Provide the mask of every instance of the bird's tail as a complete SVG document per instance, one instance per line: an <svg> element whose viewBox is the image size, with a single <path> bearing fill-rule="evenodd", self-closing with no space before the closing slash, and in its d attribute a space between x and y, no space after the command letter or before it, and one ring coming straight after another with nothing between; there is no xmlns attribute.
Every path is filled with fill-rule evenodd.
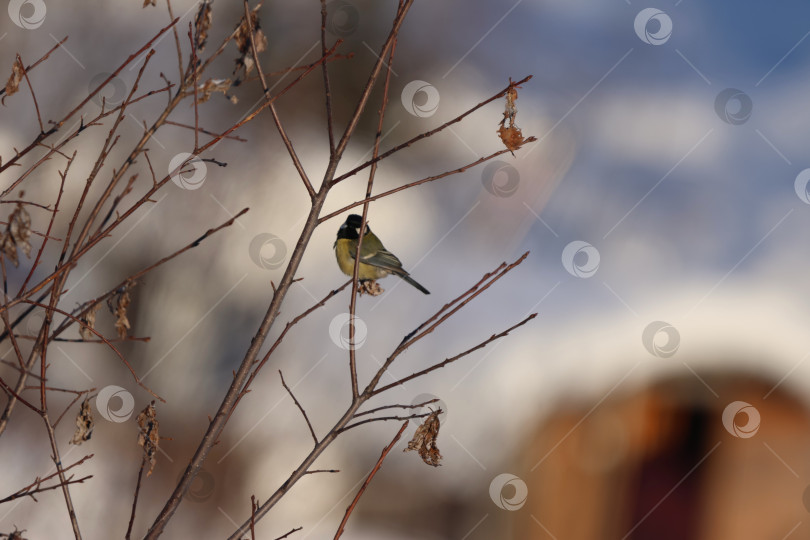
<svg viewBox="0 0 810 540"><path fill-rule="evenodd" d="M425 294L430 294L430 292L420 284L413 279L406 273L401 273L403 274L398 274L401 278Z"/></svg>

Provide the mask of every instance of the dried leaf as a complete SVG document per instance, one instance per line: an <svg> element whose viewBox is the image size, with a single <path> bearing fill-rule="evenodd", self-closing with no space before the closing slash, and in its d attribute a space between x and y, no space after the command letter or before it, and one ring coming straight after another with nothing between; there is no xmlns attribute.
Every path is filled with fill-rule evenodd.
<svg viewBox="0 0 810 540"><path fill-rule="evenodd" d="M524 139L520 129L516 126L505 127L501 125L497 131L502 141L506 147L508 149L513 153L523 145Z"/></svg>
<svg viewBox="0 0 810 540"><path fill-rule="evenodd" d="M195 20L195 32L196 38L195 42L198 53L204 51L208 36L208 32L212 23L212 13L211 0L203 0L197 13Z"/></svg>
<svg viewBox="0 0 810 540"><path fill-rule="evenodd" d="M143 6L142 7L144 8L150 5L155 6L156 6L156 1L158 0L144 0Z"/></svg>
<svg viewBox="0 0 810 540"><path fill-rule="evenodd" d="M497 131L503 143L514 155L514 151L520 148L525 141L520 129L515 123L517 112L517 108L515 102L518 97L517 88L520 88L510 79L510 83L505 95L506 103L499 129Z"/></svg>
<svg viewBox="0 0 810 540"><path fill-rule="evenodd" d="M31 219L29 214L21 203L17 207L10 217L9 222L9 227L11 235L16 243L25 254L26 256L30 258L32 247L29 241L31 234Z"/></svg>
<svg viewBox="0 0 810 540"><path fill-rule="evenodd" d="M0 234L0 251L6 255L16 268L19 263L17 249L20 248L26 256L30 257L32 247L30 243L31 229L31 218L21 203L15 209L9 217L9 222L6 231Z"/></svg>
<svg viewBox="0 0 810 540"><path fill-rule="evenodd" d="M19 89L19 85L24 74L24 68L20 58L18 55L12 67L12 73L5 86L5 95L3 98L4 101L6 97L16 93Z"/></svg>
<svg viewBox="0 0 810 540"><path fill-rule="evenodd" d="M440 462L442 457L436 443L440 427L439 416L443 410L439 409L430 414L425 420L417 429L407 447L404 451L416 450L425 463L435 467L440 466Z"/></svg>
<svg viewBox="0 0 810 540"><path fill-rule="evenodd" d="M72 444L79 445L83 442L89 440L91 437L94 425L94 420L88 397L82 402L80 411L76 419L76 423L77 429L70 442Z"/></svg>
<svg viewBox="0 0 810 540"><path fill-rule="evenodd" d="M10 233L8 231L0 233L0 251L8 257L16 268L18 264L17 248Z"/></svg>
<svg viewBox="0 0 810 540"><path fill-rule="evenodd" d="M156 417L156 411L153 400L137 417L137 422L139 427L138 444L143 448L144 456L144 460L151 465L146 476L150 476L156 464L156 457L159 447L159 436L158 429L159 423Z"/></svg>
<svg viewBox="0 0 810 540"><path fill-rule="evenodd" d="M127 316L127 308L131 302L131 298L129 292L134 283L131 282L126 285L118 289L114 295L108 297L107 302L108 309L116 318L115 327L118 334L119 338L123 339L127 337L128 331L131 327L130 323Z"/></svg>
<svg viewBox="0 0 810 540"><path fill-rule="evenodd" d="M119 296L115 312L116 320L115 327L120 338L123 339L127 337L128 331L130 328L130 323L127 317L127 308L131 301L128 287Z"/></svg>
<svg viewBox="0 0 810 540"><path fill-rule="evenodd" d="M376 280L362 280L358 282L358 294L368 294L371 296L378 296L384 292L380 285L378 284Z"/></svg>
<svg viewBox="0 0 810 540"><path fill-rule="evenodd" d="M240 53L240 57L235 60L236 66L233 72L235 76L240 70L244 69L244 76L249 75L255 64L250 37L249 28L247 19L243 17L234 37L234 41ZM257 12L260 6L256 6L250 14L250 21L253 29L256 51L258 53L266 50L268 43L267 39L261 29ZM237 77L237 81L242 80Z"/></svg>
<svg viewBox="0 0 810 540"><path fill-rule="evenodd" d="M227 92L230 88L232 83L231 79L208 79L206 82L198 86L198 102L203 103L209 100L213 93L220 92L234 102L235 96L228 96Z"/></svg>
<svg viewBox="0 0 810 540"><path fill-rule="evenodd" d="M101 305L102 304L98 303L90 308L84 316L80 320L85 324L80 326L79 332L83 340L87 341L93 339L94 333L90 330L95 328L95 324L96 314Z"/></svg>

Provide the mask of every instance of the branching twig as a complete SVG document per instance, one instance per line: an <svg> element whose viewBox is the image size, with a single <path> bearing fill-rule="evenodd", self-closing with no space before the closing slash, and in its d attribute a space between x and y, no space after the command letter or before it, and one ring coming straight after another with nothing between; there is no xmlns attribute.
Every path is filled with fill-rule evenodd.
<svg viewBox="0 0 810 540"><path fill-rule="evenodd" d="M4 498L0 499L0 504L14 500L18 498L29 496L36 501L34 494L46 491L60 488L63 484L61 482L50 486L42 487L43 483L57 476L60 472L55 472L42 478L38 478L33 482L14 493ZM89 454L76 462L62 469L63 473L82 464L87 460L93 457L94 454ZM72 476L67 480L66 484L81 483L93 476L91 475L78 479L74 480Z"/></svg>
<svg viewBox="0 0 810 540"><path fill-rule="evenodd" d="M244 0L245 18L249 33L252 52L265 98L269 103L269 110L276 126L294 165L311 199L315 198L315 191L301 163L285 130L282 125L274 104L268 100L270 100L269 90L262 70L255 41L255 37L252 25L248 0ZM322 57L326 57L327 51L324 45ZM326 63L322 62L321 64L325 67Z"/></svg>
<svg viewBox="0 0 810 540"><path fill-rule="evenodd" d="M338 183L354 175L358 172L388 157L420 140L430 137L454 124L459 122L472 113L491 102L504 96L509 89L526 82L532 78L532 74L517 82L512 83L501 91L482 102L469 109L462 114L434 129L420 134L413 138L395 147L341 175L334 179L332 183Z"/></svg>

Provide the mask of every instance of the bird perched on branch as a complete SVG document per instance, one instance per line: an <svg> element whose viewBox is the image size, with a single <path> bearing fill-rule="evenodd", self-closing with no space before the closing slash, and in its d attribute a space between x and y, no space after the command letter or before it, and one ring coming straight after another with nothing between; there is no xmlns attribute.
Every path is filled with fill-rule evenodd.
<svg viewBox="0 0 810 540"><path fill-rule="evenodd" d="M410 277L408 273L402 267L401 261L392 253L386 250L379 238L366 225L362 243L359 264L358 277L359 281L373 281L391 274L395 274L425 294L430 294L428 290ZM362 217L352 213L339 228L334 246L337 262L342 272L352 277L362 221Z"/></svg>

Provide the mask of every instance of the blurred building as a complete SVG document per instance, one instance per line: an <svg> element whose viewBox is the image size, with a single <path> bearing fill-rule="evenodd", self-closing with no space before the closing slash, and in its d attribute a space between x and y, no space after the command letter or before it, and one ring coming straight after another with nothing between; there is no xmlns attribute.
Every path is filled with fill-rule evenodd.
<svg viewBox="0 0 810 540"><path fill-rule="evenodd" d="M807 538L810 531L807 516L810 440L810 412L804 402L774 381L740 372L727 371L691 377L665 377L649 385L600 402L580 402L561 405L539 427L523 453L524 475L530 496L516 518L514 538L577 540L645 539L744 540ZM502 497L515 496L504 489Z"/></svg>

